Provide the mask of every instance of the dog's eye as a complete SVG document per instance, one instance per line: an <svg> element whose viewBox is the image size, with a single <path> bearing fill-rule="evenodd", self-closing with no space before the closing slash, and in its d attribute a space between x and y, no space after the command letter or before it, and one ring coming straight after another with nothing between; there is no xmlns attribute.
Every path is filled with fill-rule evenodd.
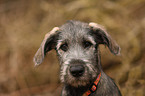
<svg viewBox="0 0 145 96"><path fill-rule="evenodd" d="M84 41L83 44L84 48L90 48L93 44L92 43L88 41Z"/></svg>
<svg viewBox="0 0 145 96"><path fill-rule="evenodd" d="M60 48L62 50L66 52L68 50L68 46L67 43L65 43L61 45Z"/></svg>

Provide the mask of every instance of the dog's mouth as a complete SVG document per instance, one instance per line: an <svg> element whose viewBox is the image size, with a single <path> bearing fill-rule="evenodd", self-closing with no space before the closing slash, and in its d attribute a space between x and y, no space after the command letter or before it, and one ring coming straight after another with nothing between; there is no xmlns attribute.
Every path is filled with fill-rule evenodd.
<svg viewBox="0 0 145 96"><path fill-rule="evenodd" d="M82 77L83 78L78 78L74 77L76 78L69 78L67 81L68 84L74 87L85 86L89 84L89 80L86 79Z"/></svg>

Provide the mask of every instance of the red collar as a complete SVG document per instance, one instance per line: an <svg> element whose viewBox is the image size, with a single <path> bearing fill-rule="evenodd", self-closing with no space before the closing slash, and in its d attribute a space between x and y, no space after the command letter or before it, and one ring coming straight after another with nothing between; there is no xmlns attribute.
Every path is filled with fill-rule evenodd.
<svg viewBox="0 0 145 96"><path fill-rule="evenodd" d="M92 93L96 91L97 87L99 81L101 76L101 71L97 78L94 82L92 86L85 94L88 96Z"/></svg>

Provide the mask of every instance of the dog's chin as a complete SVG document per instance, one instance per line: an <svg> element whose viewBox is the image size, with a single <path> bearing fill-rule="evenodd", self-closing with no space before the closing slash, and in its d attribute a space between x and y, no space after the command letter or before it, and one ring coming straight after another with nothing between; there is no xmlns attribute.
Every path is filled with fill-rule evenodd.
<svg viewBox="0 0 145 96"><path fill-rule="evenodd" d="M66 80L66 83L74 87L86 86L87 85L90 83L89 80L88 80L84 78L76 78L72 77L74 78L68 78L70 79Z"/></svg>

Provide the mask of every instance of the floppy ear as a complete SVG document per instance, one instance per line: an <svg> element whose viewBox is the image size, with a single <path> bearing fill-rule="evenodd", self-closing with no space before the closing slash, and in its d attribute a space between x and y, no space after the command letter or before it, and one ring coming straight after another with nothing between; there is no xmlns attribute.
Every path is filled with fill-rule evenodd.
<svg viewBox="0 0 145 96"><path fill-rule="evenodd" d="M58 32L56 32L60 29L58 27L54 27L50 32L46 34L40 46L40 47L36 53L33 60L35 64L35 66L41 64L46 54L46 52L50 51L50 50L55 48L56 43L58 36Z"/></svg>
<svg viewBox="0 0 145 96"><path fill-rule="evenodd" d="M109 49L111 52L112 53L116 55L120 55L120 50L121 50L119 46L111 37L107 32L105 28L102 26L96 23L91 22L90 24L89 22L89 25L92 31L93 31L92 34L94 34L96 40L99 44L103 44L107 45Z"/></svg>

